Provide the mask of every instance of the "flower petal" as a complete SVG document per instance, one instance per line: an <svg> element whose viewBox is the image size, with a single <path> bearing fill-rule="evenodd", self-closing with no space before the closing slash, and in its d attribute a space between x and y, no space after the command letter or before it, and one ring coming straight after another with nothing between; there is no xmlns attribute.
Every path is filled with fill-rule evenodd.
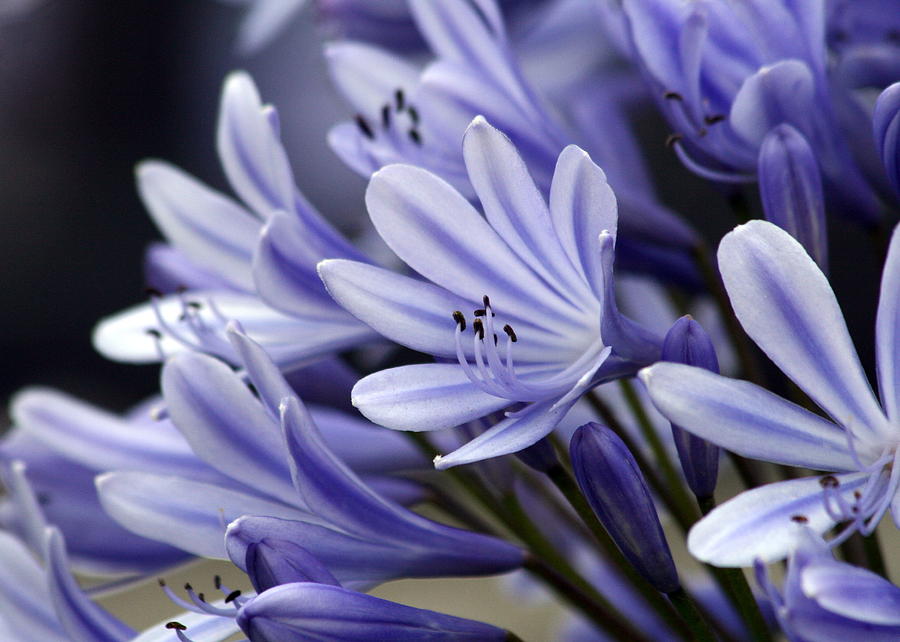
<svg viewBox="0 0 900 642"><path fill-rule="evenodd" d="M809 564L801 571L801 584L804 594L832 613L863 622L883 626L900 626L900 588L873 572L834 560L822 559Z"/></svg>
<svg viewBox="0 0 900 642"><path fill-rule="evenodd" d="M227 524L245 514L269 515L286 519L314 519L301 510L258 496L248 489L237 490L176 477L134 472L112 472L98 476L96 482L101 502L108 513L124 527L145 537L166 543L199 556L221 559L228 558L224 546L224 535Z"/></svg>
<svg viewBox="0 0 900 642"><path fill-rule="evenodd" d="M883 406L892 422L900 421L900 227L895 227L883 269L876 323L876 353L879 389Z"/></svg>
<svg viewBox="0 0 900 642"><path fill-rule="evenodd" d="M826 278L797 241L784 231L768 222L753 221L737 228L722 239L718 255L723 279L736 314L744 329L775 364L836 421L857 436L892 433L873 394L862 368L834 294Z"/></svg>
<svg viewBox="0 0 900 642"><path fill-rule="evenodd" d="M256 239L260 231L260 222L241 206L225 196L211 189L176 167L162 161L144 161L138 165L136 175L138 188L142 201L156 224L171 244L198 265L222 277L235 286L245 290L253 290L253 283L250 273L250 263Z"/></svg>
<svg viewBox="0 0 900 642"><path fill-rule="evenodd" d="M849 471L859 469L850 452L847 434L836 425L754 384L721 376L700 368L674 363L658 363L641 371L640 375L655 406L673 423L708 441L746 457L790 465L828 471Z"/></svg>
<svg viewBox="0 0 900 642"><path fill-rule="evenodd" d="M59 624L54 610L48 599L48 591L44 573L31 551L26 548L20 540L7 532L0 530L0 617L20 639L38 640L50 642L65 642L70 639Z"/></svg>
<svg viewBox="0 0 900 642"><path fill-rule="evenodd" d="M507 399L496 397L483 392L470 381L458 364L415 364L379 371L362 379L353 387L352 402L367 418L377 424L398 430L429 431L457 426L508 406L511 402Z"/></svg>
<svg viewBox="0 0 900 642"><path fill-rule="evenodd" d="M802 523L817 533L823 533L837 524L826 512L821 477L784 481L755 488L744 492L715 509L693 527L688 535L688 549L697 559L717 566L732 567L750 567L758 557L767 563L783 559L790 551L794 543L798 523L792 518L805 519ZM866 473L838 475L839 491L847 502L853 501L853 492L863 486L869 477Z"/></svg>

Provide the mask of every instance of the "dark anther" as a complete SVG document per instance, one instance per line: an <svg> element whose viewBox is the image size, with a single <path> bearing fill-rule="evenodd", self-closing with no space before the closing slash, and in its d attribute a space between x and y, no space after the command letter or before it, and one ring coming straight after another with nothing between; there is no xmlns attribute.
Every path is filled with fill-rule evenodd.
<svg viewBox="0 0 900 642"><path fill-rule="evenodd" d="M397 88L394 95L396 103L396 107L397 111L403 111L405 104L405 97L404 92L402 88Z"/></svg>
<svg viewBox="0 0 900 642"><path fill-rule="evenodd" d="M166 583L164 579L162 578L158 578L157 581L160 587L165 587L166 585Z"/></svg>
<svg viewBox="0 0 900 642"><path fill-rule="evenodd" d="M800 514L796 514L791 517L791 521L801 524L804 524L809 522L808 518L804 515Z"/></svg>
<svg viewBox="0 0 900 642"><path fill-rule="evenodd" d="M203 304L197 301L189 301L187 304L188 307L194 310L198 310L202 309L203 305Z"/></svg>
<svg viewBox="0 0 900 642"><path fill-rule="evenodd" d="M499 341L499 338L497 334L495 332L493 336L495 346L498 345Z"/></svg>
<svg viewBox="0 0 900 642"><path fill-rule="evenodd" d="M162 292L155 288L149 287L145 289L145 294L150 297L158 298L163 296Z"/></svg>
<svg viewBox="0 0 900 642"><path fill-rule="evenodd" d="M407 112L411 119L414 124L418 124L420 120L420 117L417 109L411 105L407 108Z"/></svg>
<svg viewBox="0 0 900 642"><path fill-rule="evenodd" d="M35 497L39 505L45 506L49 504L51 500L50 494L43 492L36 492Z"/></svg>
<svg viewBox="0 0 900 642"><path fill-rule="evenodd" d="M184 588L187 591L192 591L193 589L191 584L189 583L185 583Z"/></svg>
<svg viewBox="0 0 900 642"><path fill-rule="evenodd" d="M374 139L374 133L371 127L366 119L361 115L357 114L354 118L356 124L365 137L370 139Z"/></svg>
<svg viewBox="0 0 900 642"><path fill-rule="evenodd" d="M697 132L699 137L704 137L707 135L708 131L706 128L701 127Z"/></svg>
<svg viewBox="0 0 900 642"><path fill-rule="evenodd" d="M490 299L489 299L488 295L484 295L483 298L483 303L485 308L487 308L491 307Z"/></svg>
<svg viewBox="0 0 900 642"><path fill-rule="evenodd" d="M473 322L473 331L477 334L479 339L483 340L485 332L484 331L484 327L481 319L477 318Z"/></svg>
<svg viewBox="0 0 900 642"><path fill-rule="evenodd" d="M181 623L176 621L171 621L165 624L165 629L172 629L176 630L183 631L187 629L187 627Z"/></svg>
<svg viewBox="0 0 900 642"><path fill-rule="evenodd" d="M252 382L248 381L245 384L250 391L254 396L254 397L259 398L259 394L258 390Z"/></svg>
<svg viewBox="0 0 900 642"><path fill-rule="evenodd" d="M837 478L831 475L826 475L819 480L820 485L824 488L835 488L839 486L839 482Z"/></svg>
<svg viewBox="0 0 900 642"><path fill-rule="evenodd" d="M862 496L862 494L859 490L855 490L853 494L854 494L854 498L857 500L860 500Z"/></svg>
<svg viewBox="0 0 900 642"><path fill-rule="evenodd" d="M198 593L198 595L197 596L200 601L205 602L206 602L204 593Z"/></svg>
<svg viewBox="0 0 900 642"><path fill-rule="evenodd" d="M673 91L666 91L663 95L665 99L670 100L675 100L682 101L683 97L680 93Z"/></svg>
<svg viewBox="0 0 900 642"><path fill-rule="evenodd" d="M670 148L674 146L678 142L683 139L683 135L679 133L674 133L667 136L665 143L666 147Z"/></svg>
<svg viewBox="0 0 900 642"><path fill-rule="evenodd" d="M474 316L479 317L484 317L486 314L486 310L482 308L483 309L477 309L473 311Z"/></svg>
<svg viewBox="0 0 900 642"><path fill-rule="evenodd" d="M154 328L149 328L145 330L146 334L150 335L156 339L161 339L162 337L162 333L158 330Z"/></svg>
<svg viewBox="0 0 900 642"><path fill-rule="evenodd" d="M726 116L722 114L716 114L712 115L708 115L704 116L704 122L708 125L712 125L724 121L726 118Z"/></svg>
<svg viewBox="0 0 900 642"><path fill-rule="evenodd" d="M240 590L235 590L228 594L228 595L225 599L225 603L229 603L233 601L242 594Z"/></svg>
<svg viewBox="0 0 900 642"><path fill-rule="evenodd" d="M418 131L414 129L410 129L408 133L411 140L417 145L421 145L422 141L421 136Z"/></svg>
<svg viewBox="0 0 900 642"><path fill-rule="evenodd" d="M221 578L219 575L215 575L214 578L214 585L217 590L221 589Z"/></svg>
<svg viewBox="0 0 900 642"><path fill-rule="evenodd" d="M517 342L517 336L514 330L508 323L503 326L503 331L508 335L510 339L513 343Z"/></svg>
<svg viewBox="0 0 900 642"><path fill-rule="evenodd" d="M382 123L384 128L388 128L390 126L390 122L391 112L389 104L385 104L381 110Z"/></svg>
<svg viewBox="0 0 900 642"><path fill-rule="evenodd" d="M466 327L466 321L464 316L462 312L457 310L453 312L452 317L453 319L460 328L461 331L465 331Z"/></svg>

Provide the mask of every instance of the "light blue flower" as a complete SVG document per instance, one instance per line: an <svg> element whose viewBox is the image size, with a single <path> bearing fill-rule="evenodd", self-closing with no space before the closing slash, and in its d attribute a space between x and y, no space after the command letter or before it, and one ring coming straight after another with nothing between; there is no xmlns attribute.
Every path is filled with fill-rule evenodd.
<svg viewBox="0 0 900 642"><path fill-rule="evenodd" d="M865 534L872 532L888 508L900 524L900 479L898 418L900 414L900 376L898 372L898 303L900 299L900 229L894 232L883 273L876 328L876 357L881 406L868 383L829 282L800 245L781 229L767 222L755 221L737 228L723 239L719 251L719 264L732 305L744 329L773 362L829 416L828 420L751 383L728 379L698 368L662 362L640 372L654 403L673 423L740 455L834 474L780 482L744 492L712 512L692 529L688 542L690 551L702 560L724 566L748 566L758 557L766 561L781 559L789 552L795 520L801 520L817 533L824 533L840 522L851 522L832 543L839 543L857 529Z"/></svg>
<svg viewBox="0 0 900 642"><path fill-rule="evenodd" d="M180 350L194 349L234 361L236 356L224 333L228 320L236 320L286 368L296 368L316 359L371 339L372 333L340 308L326 294L314 272L316 263L326 257L365 258L318 214L296 187L287 155L279 139L279 119L273 107L263 104L249 75L234 72L224 83L217 133L217 147L225 174L243 204L206 186L165 161L144 160L137 168L138 189L149 212L173 249L154 249L149 256L151 282L177 283L189 289L164 296L151 293L151 301L102 320L94 332L94 346L109 359L140 363L158 361ZM269 278L272 263L286 262L291 282L286 289L277 278ZM261 237L275 237L275 243L258 246ZM285 242L291 247L289 258L280 250Z"/></svg>
<svg viewBox="0 0 900 642"><path fill-rule="evenodd" d="M876 642L900 639L900 589L875 573L834 559L830 547L808 528L798 523L782 591L778 590L770 578L763 563L757 562L756 573L759 584L763 587L775 607L775 613L782 628L793 642L823 642L864 639Z"/></svg>
<svg viewBox="0 0 900 642"><path fill-rule="evenodd" d="M330 293L341 305L382 334L403 345L456 363L413 365L386 370L364 378L354 387L353 402L368 418L381 425L400 430L434 430L458 425L514 405L526 404L462 448L438 460L439 469L519 451L548 434L584 392L600 382L628 375L659 357L660 339L618 313L614 298L613 265L617 218L615 197L602 172L580 148L569 146L559 156L548 206L510 140L479 117L466 132L463 147L469 175L484 209L484 216L448 184L424 169L392 164L373 175L365 198L373 223L392 250L429 283L358 262L328 259L318 269Z"/></svg>

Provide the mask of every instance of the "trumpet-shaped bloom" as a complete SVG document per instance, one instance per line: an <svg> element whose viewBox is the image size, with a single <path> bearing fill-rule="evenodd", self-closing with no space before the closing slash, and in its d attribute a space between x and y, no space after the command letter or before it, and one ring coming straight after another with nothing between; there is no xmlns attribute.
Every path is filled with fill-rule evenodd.
<svg viewBox="0 0 900 642"><path fill-rule="evenodd" d="M468 128L463 143L468 172L483 207L484 216L448 184L426 170L393 164L372 177L365 199L374 225L394 252L429 283L356 262L330 259L318 267L329 292L341 305L382 334L403 345L453 362L398 367L367 376L354 387L353 402L372 421L397 430L434 430L458 425L514 405L523 406L463 447L437 461L439 469L523 450L550 432L584 392L600 382L630 374L659 357L660 339L618 313L614 299L613 266L617 217L615 197L602 172L580 148L569 146L559 156L548 206L511 141L479 117Z"/></svg>
<svg viewBox="0 0 900 642"><path fill-rule="evenodd" d="M898 372L898 307L900 300L900 231L895 230L884 268L876 328L877 374L882 405L873 394L853 345L835 296L820 269L793 238L771 223L755 221L737 228L723 239L719 251L719 265L735 312L744 329L773 362L832 419L828 420L751 383L728 379L698 368L662 362L640 372L654 403L673 423L727 449L747 457L834 473L816 477L785 481L747 491L719 507L691 530L688 548L700 559L722 566L748 566L757 556L765 561L781 559L789 552L795 520L822 534L844 520L852 522L834 542L840 542L856 529L869 534L889 508L900 525L900 448L900 376Z"/></svg>
<svg viewBox="0 0 900 642"><path fill-rule="evenodd" d="M243 204L206 186L174 166L155 160L142 161L137 170L138 191L150 214L172 247L154 250L149 254L151 282L184 286L177 292L166 296L151 291L151 301L102 320L94 331L94 345L103 355L116 360L140 363L158 361L180 350L194 349L232 361L238 359L224 333L228 320L236 320L287 369L373 338L371 332L341 309L326 295L315 273L315 264L323 258L342 257L365 260L306 200L295 185L287 155L280 142L278 115L272 106L263 104L249 75L234 72L224 83L217 133L219 157L228 180ZM289 287L282 287L282 280L270 274L289 274Z"/></svg>
<svg viewBox="0 0 900 642"><path fill-rule="evenodd" d="M791 640L802 642L823 642L860 639L885 642L900 638L900 589L875 573L834 559L830 549L822 539L799 523L795 536L795 540L782 590L778 590L770 579L762 562L756 563L756 573L759 584L763 587L775 607L775 613L782 628Z"/></svg>

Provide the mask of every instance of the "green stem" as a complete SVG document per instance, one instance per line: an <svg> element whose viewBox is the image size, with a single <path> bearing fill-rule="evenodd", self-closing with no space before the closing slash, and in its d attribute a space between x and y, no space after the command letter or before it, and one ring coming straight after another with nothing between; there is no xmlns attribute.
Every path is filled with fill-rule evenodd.
<svg viewBox="0 0 900 642"><path fill-rule="evenodd" d="M674 502L678 505L682 514L690 520L688 528L700 518L695 509L693 500L671 458L650 419L635 389L632 381L627 379L620 379L619 383L627 403L656 459L657 464L661 470L668 489Z"/></svg>
<svg viewBox="0 0 900 642"><path fill-rule="evenodd" d="M572 476L560 464L546 472L549 478L559 490L587 527L599 545L607 559L624 574L626 578L647 602L673 630L685 632L682 623L659 592L642 576L624 556L598 519L581 492Z"/></svg>
<svg viewBox="0 0 900 642"><path fill-rule="evenodd" d="M874 532L867 537L863 538L863 546L865 551L869 569L887 579L887 568L881 550L878 533Z"/></svg>
<svg viewBox="0 0 900 642"><path fill-rule="evenodd" d="M696 642L716 642L716 637L710 626L704 619L698 610L696 605L682 587L677 590L667 594L672 604L692 631L692 640Z"/></svg>

